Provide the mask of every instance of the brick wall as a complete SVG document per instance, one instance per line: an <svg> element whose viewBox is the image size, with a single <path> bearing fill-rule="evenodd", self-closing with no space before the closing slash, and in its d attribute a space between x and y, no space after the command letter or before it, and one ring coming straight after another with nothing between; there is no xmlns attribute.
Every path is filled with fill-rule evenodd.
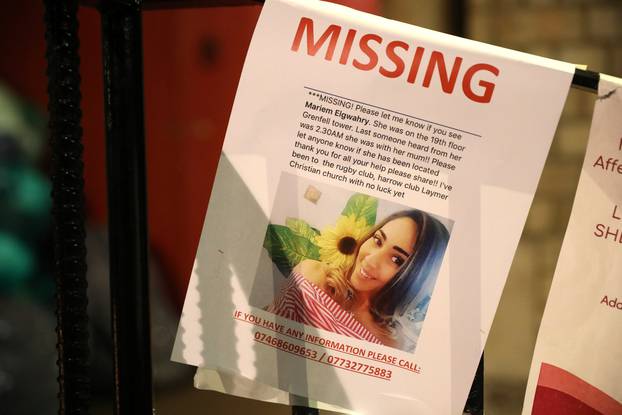
<svg viewBox="0 0 622 415"><path fill-rule="evenodd" d="M384 0L382 3L382 15L392 19L443 32L450 32L447 16L447 0L439 0L435 1L423 0Z"/></svg>
<svg viewBox="0 0 622 415"><path fill-rule="evenodd" d="M492 329L486 348L486 404L488 413L515 414L520 412L537 332L569 215L584 154L595 94L573 89L570 93L545 167ZM526 52L579 64L587 64L591 70L622 76L622 3L617 0L468 0L467 36L473 39Z"/></svg>

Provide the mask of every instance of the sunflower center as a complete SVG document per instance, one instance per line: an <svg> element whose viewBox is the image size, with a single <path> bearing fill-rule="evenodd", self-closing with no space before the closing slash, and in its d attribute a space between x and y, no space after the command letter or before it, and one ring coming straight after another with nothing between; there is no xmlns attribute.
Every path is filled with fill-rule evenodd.
<svg viewBox="0 0 622 415"><path fill-rule="evenodd" d="M350 255L354 253L356 246L356 241L353 237L349 236L347 236L340 239L337 245L338 250L343 254L346 255Z"/></svg>

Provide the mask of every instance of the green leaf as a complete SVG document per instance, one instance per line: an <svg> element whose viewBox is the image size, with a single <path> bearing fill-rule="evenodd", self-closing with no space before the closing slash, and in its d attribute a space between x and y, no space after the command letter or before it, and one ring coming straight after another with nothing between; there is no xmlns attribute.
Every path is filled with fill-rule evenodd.
<svg viewBox="0 0 622 415"><path fill-rule="evenodd" d="M315 237L320 233L315 230L305 221L300 219L294 218L286 218L285 222L288 228L292 230L296 234L300 236L304 237L310 240L310 241L314 241Z"/></svg>
<svg viewBox="0 0 622 415"><path fill-rule="evenodd" d="M368 226L374 225L376 220L376 213L378 205L378 199L367 195L359 194L355 194L350 197L345 207L342 212L342 215L347 216L354 215L356 219L364 218Z"/></svg>
<svg viewBox="0 0 622 415"><path fill-rule="evenodd" d="M270 224L267 229L266 236L264 242L264 247L279 270L285 275L289 275L291 269L304 259L310 259L319 260L319 248L312 242L306 238L296 234L286 226Z"/></svg>

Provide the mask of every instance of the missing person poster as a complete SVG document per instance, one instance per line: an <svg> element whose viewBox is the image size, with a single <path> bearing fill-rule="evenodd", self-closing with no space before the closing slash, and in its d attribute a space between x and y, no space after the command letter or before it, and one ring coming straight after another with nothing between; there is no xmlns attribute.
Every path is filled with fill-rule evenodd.
<svg viewBox="0 0 622 415"><path fill-rule="evenodd" d="M622 117L622 80L601 75L587 150L570 218L540 328L531 368L523 414L546 415L582 415L587 414L622 415Z"/></svg>
<svg viewBox="0 0 622 415"><path fill-rule="evenodd" d="M264 384L291 396L319 401L364 414L459 414L463 408L574 71L570 65L449 36L319 1L277 0L265 2L245 63L226 136L186 298L172 359L217 370L226 379L249 379L251 390ZM196 386L205 387L206 373L198 372ZM284 402L283 396L266 394L258 398Z"/></svg>

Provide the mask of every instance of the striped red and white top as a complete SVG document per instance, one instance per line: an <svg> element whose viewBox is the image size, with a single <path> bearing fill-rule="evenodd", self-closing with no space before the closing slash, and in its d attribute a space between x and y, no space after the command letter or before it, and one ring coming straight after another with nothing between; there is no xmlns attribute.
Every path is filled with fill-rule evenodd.
<svg viewBox="0 0 622 415"><path fill-rule="evenodd" d="M297 322L350 337L364 340L378 344L383 343L352 316L352 314L345 310L332 298L325 292L307 279L300 273L293 272L279 294L265 310L280 316Z"/></svg>

